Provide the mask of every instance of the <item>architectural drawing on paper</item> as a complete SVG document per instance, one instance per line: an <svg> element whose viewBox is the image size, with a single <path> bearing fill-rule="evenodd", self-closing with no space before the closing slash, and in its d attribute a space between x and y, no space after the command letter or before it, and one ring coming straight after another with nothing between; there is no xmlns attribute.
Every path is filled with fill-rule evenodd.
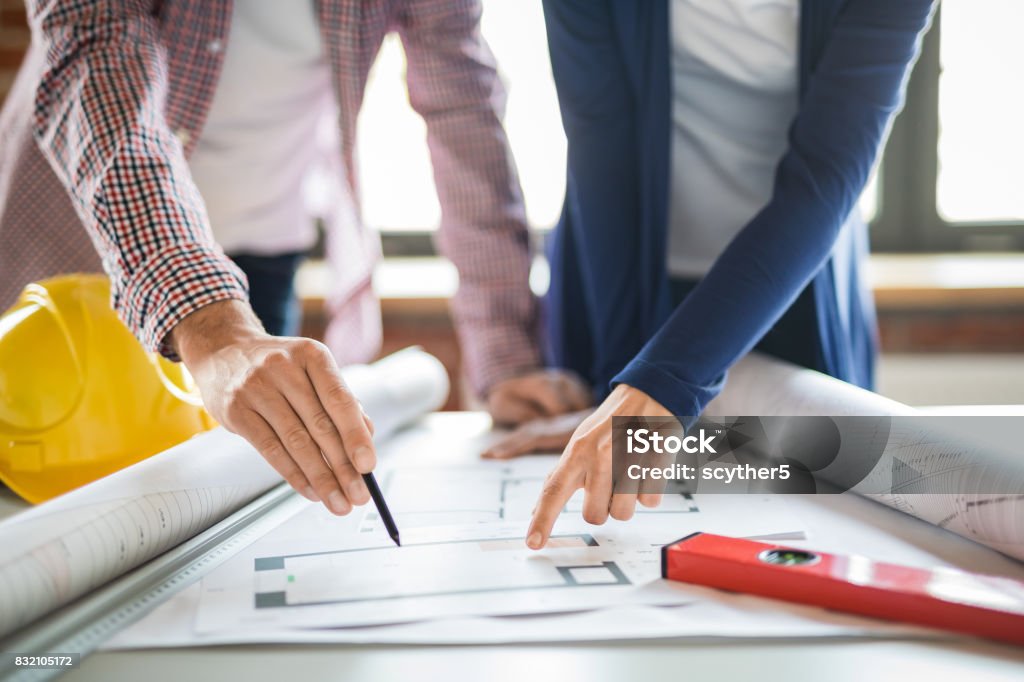
<svg viewBox="0 0 1024 682"><path fill-rule="evenodd" d="M524 537L492 539L464 539L406 544L401 549L386 545L283 556L257 557L252 564L255 574L254 607L258 609L364 602L416 597L432 597L580 586L629 585L631 581L615 561L557 563L538 556L529 557L524 550ZM589 533L552 536L549 546L553 548L599 547L598 541Z"/></svg>
<svg viewBox="0 0 1024 682"><path fill-rule="evenodd" d="M381 483L398 526L404 528L510 521L528 521L543 485L546 468L538 467L535 462L525 461L482 469L479 463L474 466L430 468L401 468L390 471ZM637 507L637 515L695 513L700 509L690 493L670 491L657 508ZM380 524L375 510L369 508L359 529L363 533L378 532ZM564 514L578 515L582 512L583 492L579 490L563 510Z"/></svg>

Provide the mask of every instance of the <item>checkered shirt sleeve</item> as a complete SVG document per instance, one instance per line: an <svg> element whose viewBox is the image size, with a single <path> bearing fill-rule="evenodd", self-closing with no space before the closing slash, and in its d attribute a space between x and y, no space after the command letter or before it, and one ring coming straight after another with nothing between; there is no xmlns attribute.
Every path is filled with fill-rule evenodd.
<svg viewBox="0 0 1024 682"><path fill-rule="evenodd" d="M46 48L46 67L35 97L33 132L43 152L70 195L111 279L114 309L147 347L173 358L173 351L163 343L171 329L188 314L214 301L248 298L244 276L214 243L203 204L189 173L182 148L164 120L164 100L167 89L167 59L159 44L153 8L142 2L103 0L31 0L28 4L35 39Z"/></svg>
<svg viewBox="0 0 1024 682"><path fill-rule="evenodd" d="M456 265L459 273L459 288L451 303L462 350L464 368L473 389L482 396L499 381L541 366L537 325L537 303L529 287L531 253L523 199L515 164L502 123L506 96L493 57L480 32L480 0L426 0L408 3L398 29L407 55L410 105L424 118L442 215L437 241L440 251Z"/></svg>

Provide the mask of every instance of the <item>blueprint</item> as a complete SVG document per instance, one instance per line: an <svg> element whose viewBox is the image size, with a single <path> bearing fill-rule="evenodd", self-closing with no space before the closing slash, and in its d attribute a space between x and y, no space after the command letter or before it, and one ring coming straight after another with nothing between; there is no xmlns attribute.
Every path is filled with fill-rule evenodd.
<svg viewBox="0 0 1024 682"><path fill-rule="evenodd" d="M474 458L442 467L389 465L378 477L403 536L402 548L393 546L371 505L353 517L340 519L307 502L300 511L204 578L196 623L197 632L208 633L242 628L293 627L347 627L461 616L553 613L632 604L681 604L690 600L688 592L660 579L660 546L692 532L703 531L781 539L802 539L801 523L782 496L693 496L683 493L668 495L662 507L634 517L630 522L591 526L580 519L578 500L567 504L550 544L542 553L527 549L524 536L531 508L554 456L499 462Z"/></svg>
<svg viewBox="0 0 1024 682"><path fill-rule="evenodd" d="M403 622L455 616L562 612L636 603L682 603L688 600L683 590L659 580L659 542L619 529L596 533L584 531L558 533L552 547L539 554L526 548L520 525L486 525L421 528L402 533L406 542L401 549L387 543L354 546L306 554L266 555L262 541L205 577L196 626L198 632L255 627L338 627Z"/></svg>
<svg viewBox="0 0 1024 682"><path fill-rule="evenodd" d="M552 457L535 457L506 463L475 461L463 467L434 468L419 466L394 469L385 475L381 483L398 526L403 529L425 526L509 521L528 522L543 481L556 460ZM685 514L700 511L690 494L678 492L666 495L659 508L638 508L639 515ZM374 510L368 510L360 532L374 532L379 530L380 519ZM580 516L582 508L582 490L562 509L565 514Z"/></svg>
<svg viewBox="0 0 1024 682"><path fill-rule="evenodd" d="M107 648L141 648L272 642L296 643L486 644L491 643L589 641L659 638L699 638L738 639L937 636L934 631L885 624L817 609L683 585L676 586L681 604L638 603L556 613L496 616L457 616L384 625L316 628L275 626L270 618L259 626L196 630L201 601L210 584L207 578L175 596L137 624L118 634ZM806 521L807 539L777 539L785 544L842 553L860 553L914 566L950 565L971 571L1024 579L1023 565L920 521L854 495L790 496L786 509L797 519ZM288 516L293 519L310 505L299 498ZM263 555L263 550L251 553L250 558ZM316 526L320 532L331 526L325 524ZM248 569L255 572L255 558Z"/></svg>
<svg viewBox="0 0 1024 682"><path fill-rule="evenodd" d="M438 406L446 393L446 376L437 361L415 350L353 375L351 382L378 426L380 463L377 474L402 533L404 547L394 548L371 505L341 519L297 496L282 505L271 529L119 638L120 646L275 641L489 642L702 635L713 636L806 636L880 631L862 621L833 621L817 611L784 609L756 601L723 601L722 595L659 580L658 547L697 530L788 543L925 565L976 557L1005 559L915 519L852 496L830 496L864 504L911 524L903 537L922 538L932 533L941 552L955 539L964 545L946 555L916 555L913 545L869 522L838 533L847 516L832 517L816 535L807 531L823 512L808 507L828 500L797 500L785 495L711 495L672 490L657 509L641 509L631 521L592 526L580 520L581 495L571 498L555 526L553 544L540 552L527 551L522 540L533 505L557 456L526 457L508 462L480 460L479 455L493 436L486 414L434 414L410 427L402 426ZM217 430L0 524L5 556L0 563L0 632L8 632L140 564L215 523L280 481L259 455L230 433ZM738 364L708 414L913 414L912 409L818 374L754 355ZM1017 557L1024 557L1022 498L919 494L872 498ZM997 575L1007 568L976 566Z"/></svg>
<svg viewBox="0 0 1024 682"><path fill-rule="evenodd" d="M258 628L197 633L192 627L202 588L197 583L104 645L105 649L124 649L271 643L330 644L406 644L410 645L534 643L643 640L648 639L714 639L722 641L805 638L816 639L862 637L930 637L949 638L947 634L915 627L889 624L808 607L691 587L693 601L678 605L631 605L565 613L506 616L457 617L380 626L341 628Z"/></svg>

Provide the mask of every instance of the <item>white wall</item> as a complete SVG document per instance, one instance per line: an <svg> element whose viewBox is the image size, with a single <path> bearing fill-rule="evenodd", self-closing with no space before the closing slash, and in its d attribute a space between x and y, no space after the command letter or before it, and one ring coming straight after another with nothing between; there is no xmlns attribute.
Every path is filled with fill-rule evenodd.
<svg viewBox="0 0 1024 682"><path fill-rule="evenodd" d="M1024 354L883 354L878 371L878 392L904 403L918 405L1024 404Z"/></svg>

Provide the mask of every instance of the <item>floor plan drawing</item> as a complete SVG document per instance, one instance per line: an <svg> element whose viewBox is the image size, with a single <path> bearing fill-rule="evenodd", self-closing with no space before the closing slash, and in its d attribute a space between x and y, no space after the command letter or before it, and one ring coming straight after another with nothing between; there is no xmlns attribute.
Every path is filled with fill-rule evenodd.
<svg viewBox="0 0 1024 682"><path fill-rule="evenodd" d="M627 603L681 603L690 597L660 580L660 538L620 526L592 531L584 523L558 533L542 553L526 548L521 523L492 523L463 526L419 527L403 531L403 546L397 547L378 536L351 534L342 546L283 554L266 551L259 542L234 557L204 580L196 626L198 631L213 632L226 628L262 627L268 624L291 627L342 627L358 624L402 622L429 617L450 617L483 613L514 614L575 610Z"/></svg>
<svg viewBox="0 0 1024 682"><path fill-rule="evenodd" d="M557 456L535 456L505 462L481 460L475 453L453 458L447 452L398 448L404 456L378 468L377 477L402 535L402 547L394 547L371 504L344 518L331 515L319 505L306 504L272 531L204 578L195 624L196 632L207 634L237 629L276 627L329 628L408 622L419 619L577 611L629 603L674 604L682 598L678 589L660 580L660 546L697 530L745 536L800 532L803 524L789 510L782 495L691 495L683 491L669 492L657 508L640 510L630 522L612 520L599 527L581 520L582 491L568 503L555 527L553 542L540 552L527 549L524 539L536 500Z"/></svg>
<svg viewBox="0 0 1024 682"><path fill-rule="evenodd" d="M405 468L390 470L381 483L397 525L402 528L445 525L515 521L528 522L551 463L544 461L542 467L536 459L491 466L483 463L462 467ZM638 508L637 515L664 515L696 513L699 508L691 493L669 489L658 508ZM381 524L375 509L369 508L359 529L365 533L379 532ZM579 516L582 510L583 493L580 489L563 509L563 514Z"/></svg>
<svg viewBox="0 0 1024 682"><path fill-rule="evenodd" d="M522 550L524 537L497 540L481 539L425 542L405 545L400 554L385 546L283 556L255 558L253 564L256 575L255 609L332 604L532 589L606 585L629 585L630 581L615 561L563 564L533 561L524 562L526 570L509 572L505 563L509 553ZM553 537L550 546L555 548L598 547L598 541L590 534L573 534ZM366 580L365 575L386 574L388 579Z"/></svg>

